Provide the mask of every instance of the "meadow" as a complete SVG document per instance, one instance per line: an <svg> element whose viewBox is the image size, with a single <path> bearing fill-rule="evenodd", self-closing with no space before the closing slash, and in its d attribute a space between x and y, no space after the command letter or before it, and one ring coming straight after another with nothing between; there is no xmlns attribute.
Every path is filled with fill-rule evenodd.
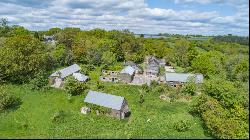
<svg viewBox="0 0 250 140"><path fill-rule="evenodd" d="M22 99L22 103L19 107L9 110L0 113L0 138L196 138L203 139L212 138L203 130L202 121L197 117L195 117L188 113L189 102L167 102L160 99L158 94L150 93L145 96L145 102L142 104L139 103L140 87L136 86L111 83L104 83L102 89L98 90L95 83L98 77L98 73L90 73L91 80L87 83L90 89L104 92L125 97L128 102L131 112L130 117L124 120L120 120L101 115L97 116L96 114L92 113L85 115L80 113L80 108L84 105L83 101L87 91L80 95L72 96L70 100L64 90L50 88L42 90L30 90L27 85L13 85L9 84L3 86L4 90L14 94L18 96ZM190 123L190 129L184 132L177 131L174 126L181 121L185 121ZM62 121L58 122L53 122L52 119L53 115L60 110L63 110L64 114Z"/></svg>

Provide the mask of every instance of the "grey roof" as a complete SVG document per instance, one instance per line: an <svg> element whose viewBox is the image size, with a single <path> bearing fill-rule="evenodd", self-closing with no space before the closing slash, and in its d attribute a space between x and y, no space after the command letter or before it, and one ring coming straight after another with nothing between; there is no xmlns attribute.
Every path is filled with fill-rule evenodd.
<svg viewBox="0 0 250 140"><path fill-rule="evenodd" d="M74 78L79 81L84 82L88 79L89 79L89 77L83 74L79 73L73 73Z"/></svg>
<svg viewBox="0 0 250 140"><path fill-rule="evenodd" d="M135 69L134 68L130 66L127 66L123 69L122 69L120 73L125 73L126 74L133 75L135 71Z"/></svg>
<svg viewBox="0 0 250 140"><path fill-rule="evenodd" d="M169 72L171 73L166 73L166 80L167 82L171 81L182 82L187 82L189 77L193 77L195 78L195 82L198 83L202 83L203 81L203 76L204 75L200 74L195 75L197 74L183 73L175 73Z"/></svg>
<svg viewBox="0 0 250 140"><path fill-rule="evenodd" d="M55 72L51 75L50 76L50 77L59 76L62 78L64 78L80 70L80 66L76 64L74 64L70 66Z"/></svg>
<svg viewBox="0 0 250 140"><path fill-rule="evenodd" d="M121 109L124 99L124 97L118 96L113 95L100 92L90 90L84 100L84 102L89 103L95 104L98 105L109 108L119 110Z"/></svg>
<svg viewBox="0 0 250 140"><path fill-rule="evenodd" d="M128 61L123 65L126 66L137 66L137 64L132 61Z"/></svg>

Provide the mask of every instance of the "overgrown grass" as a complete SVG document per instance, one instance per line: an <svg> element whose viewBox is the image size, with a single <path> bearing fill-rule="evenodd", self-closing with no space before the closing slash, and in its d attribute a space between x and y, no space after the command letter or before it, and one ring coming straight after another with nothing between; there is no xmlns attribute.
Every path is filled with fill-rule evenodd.
<svg viewBox="0 0 250 140"><path fill-rule="evenodd" d="M174 102L166 102L159 99L159 95L153 93L145 95L145 102L142 104L139 103L139 90L138 86L134 86L121 84L103 83L104 88L98 91L100 91L116 95L123 96L127 99L132 114L128 119L122 120L106 117L108 116L98 116L94 114L90 114L84 115L80 113L80 109L83 105L83 102L86 92L77 96L72 96L71 102L69 102L67 94L63 90L55 89L51 89L39 91L33 91L24 85L20 86L12 85L8 85L4 86L4 89L15 94L21 98L23 102L19 108L15 110L10 110L0 113L0 138L201 138L211 138L210 136L206 136L199 118L191 116L188 112L188 103ZM189 122L190 126L190 129L184 132L178 132L174 127L176 123L183 120ZM94 72L90 73L91 80L87 83L92 90L97 90L96 81L99 74L99 69ZM58 123L53 122L52 119L53 115L61 109L64 113L63 120ZM150 122L146 121L150 118Z"/></svg>

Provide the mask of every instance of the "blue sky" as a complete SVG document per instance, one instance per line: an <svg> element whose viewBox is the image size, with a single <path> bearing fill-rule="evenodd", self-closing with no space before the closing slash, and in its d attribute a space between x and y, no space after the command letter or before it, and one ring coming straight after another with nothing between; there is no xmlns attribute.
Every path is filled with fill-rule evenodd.
<svg viewBox="0 0 250 140"><path fill-rule="evenodd" d="M78 27L82 29L88 30L96 28L101 28L109 30L115 29L119 30L124 29L128 29L136 33L167 33L190 34L216 35L221 34L249 35L249 0L40 0L0 0L0 18L8 18L10 24L13 25L15 24L23 26L31 30L47 30L53 27L65 28L66 27Z"/></svg>

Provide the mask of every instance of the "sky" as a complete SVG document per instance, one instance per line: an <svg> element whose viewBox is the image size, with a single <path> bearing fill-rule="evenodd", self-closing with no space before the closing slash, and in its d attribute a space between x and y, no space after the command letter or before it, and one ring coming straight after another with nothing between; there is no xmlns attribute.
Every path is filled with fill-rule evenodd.
<svg viewBox="0 0 250 140"><path fill-rule="evenodd" d="M249 32L249 0L0 0L0 18L7 18L10 25L18 25L23 26L28 29L36 31L45 30L55 27L63 28L68 27L76 27L84 30L88 30L96 28L100 28L108 30L116 29L117 30L128 29L137 34L156 34L160 33L183 34L221 35L227 34L231 34L244 36L248 36Z"/></svg>

